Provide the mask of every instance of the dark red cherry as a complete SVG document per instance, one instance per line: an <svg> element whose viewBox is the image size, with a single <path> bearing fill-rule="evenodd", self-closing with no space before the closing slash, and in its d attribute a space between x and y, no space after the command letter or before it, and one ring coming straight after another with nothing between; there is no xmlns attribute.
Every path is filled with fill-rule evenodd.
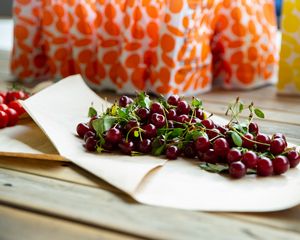
<svg viewBox="0 0 300 240"><path fill-rule="evenodd" d="M134 147L134 143L132 141L128 140L129 141L123 140L118 144L118 146L121 152L127 155L131 155L132 152Z"/></svg>
<svg viewBox="0 0 300 240"><path fill-rule="evenodd" d="M249 152L244 153L242 157L242 160L241 160L245 165L247 168L256 169L258 158L256 153L252 151L247 151Z"/></svg>
<svg viewBox="0 0 300 240"><path fill-rule="evenodd" d="M166 122L166 120L164 116L164 115L157 113L153 113L151 117L151 123L155 125L157 128L161 128L161 127L165 126Z"/></svg>
<svg viewBox="0 0 300 240"><path fill-rule="evenodd" d="M87 138L84 147L85 145L86 150L91 152L96 151L97 143L97 139L93 138L95 137L90 137L88 138Z"/></svg>
<svg viewBox="0 0 300 240"><path fill-rule="evenodd" d="M148 139L144 138L139 144L139 151L143 153L150 153L152 149L152 143L150 139Z"/></svg>
<svg viewBox="0 0 300 240"><path fill-rule="evenodd" d="M284 173L288 170L290 166L288 158L282 155L278 155L280 156L275 157L272 162L273 164L274 173L275 175L279 175Z"/></svg>
<svg viewBox="0 0 300 240"><path fill-rule="evenodd" d="M211 139L215 138L219 136L220 136L220 131L216 128L212 128L214 129L207 129L206 132L210 140Z"/></svg>
<svg viewBox="0 0 300 240"><path fill-rule="evenodd" d="M105 141L107 141L113 144L118 144L122 139L122 134L120 130L116 128L112 128L108 130L105 137Z"/></svg>
<svg viewBox="0 0 300 240"><path fill-rule="evenodd" d="M164 113L163 106L158 102L153 102L151 105L150 110L152 114L154 113L158 113L164 115Z"/></svg>
<svg viewBox="0 0 300 240"><path fill-rule="evenodd" d="M88 125L84 123L79 123L77 126L76 131L77 129L77 133L80 138L83 138L86 132L90 131L90 129Z"/></svg>
<svg viewBox="0 0 300 240"><path fill-rule="evenodd" d="M227 161L229 164L235 162L240 161L242 157L242 155L241 151L235 148L233 148L229 150L227 154Z"/></svg>
<svg viewBox="0 0 300 240"><path fill-rule="evenodd" d="M120 97L119 102L119 106L124 107L125 107L134 101L129 97L125 95L124 95Z"/></svg>
<svg viewBox="0 0 300 240"><path fill-rule="evenodd" d="M170 120L176 120L177 116L176 110L174 109L169 109L167 113L167 119Z"/></svg>
<svg viewBox="0 0 300 240"><path fill-rule="evenodd" d="M245 165L241 162L235 162L237 161L233 162L232 162L229 167L229 173L230 177L237 179L244 177L246 174L246 169Z"/></svg>
<svg viewBox="0 0 300 240"><path fill-rule="evenodd" d="M144 137L148 138L152 138L156 136L157 134L157 130L155 126L156 125L154 125L150 123L151 124L148 124L142 127L143 131L144 129L143 133Z"/></svg>
<svg viewBox="0 0 300 240"><path fill-rule="evenodd" d="M206 119L201 121L202 125L208 129L213 129L214 127L214 122L210 119Z"/></svg>
<svg viewBox="0 0 300 240"><path fill-rule="evenodd" d="M183 114L177 117L177 121L181 123L186 123L190 121L189 117L187 116L189 115Z"/></svg>
<svg viewBox="0 0 300 240"><path fill-rule="evenodd" d="M246 133L242 138L242 145L244 148L253 149L255 144L253 141L254 141L254 136L250 133Z"/></svg>
<svg viewBox="0 0 300 240"><path fill-rule="evenodd" d="M166 156L169 160L173 160L177 159L178 155L179 155L179 151L177 146L171 145L172 146L168 146L166 150Z"/></svg>
<svg viewBox="0 0 300 240"><path fill-rule="evenodd" d="M190 158L195 158L197 154L196 150L195 149L194 145L191 141L190 143L186 144L183 149L183 153L185 157Z"/></svg>
<svg viewBox="0 0 300 240"><path fill-rule="evenodd" d="M249 132L254 135L257 135L259 131L259 128L257 123L253 122L252 121L249 125Z"/></svg>
<svg viewBox="0 0 300 240"><path fill-rule="evenodd" d="M215 140L213 144L213 147L217 155L222 157L226 157L227 154L230 148L230 147L226 139L224 138L219 138Z"/></svg>
<svg viewBox="0 0 300 240"><path fill-rule="evenodd" d="M89 131L85 133L84 136L84 141L88 140L86 139L90 137L95 137L96 136L95 132L91 131Z"/></svg>
<svg viewBox="0 0 300 240"><path fill-rule="evenodd" d="M272 162L269 158L265 157L260 157L257 162L257 175L260 176L269 176L273 174L273 166Z"/></svg>
<svg viewBox="0 0 300 240"><path fill-rule="evenodd" d="M289 161L291 169L292 168L294 168L299 164L300 160L300 154L295 150L291 150L287 153L287 157Z"/></svg>
<svg viewBox="0 0 300 240"><path fill-rule="evenodd" d="M285 144L284 139L280 138L276 138L272 140L270 144L270 151L273 155L277 155L282 153L285 149Z"/></svg>
<svg viewBox="0 0 300 240"><path fill-rule="evenodd" d="M200 119L200 120L204 120L205 116L205 114L203 110L198 108L197 109L196 107L195 112L196 117Z"/></svg>
<svg viewBox="0 0 300 240"><path fill-rule="evenodd" d="M146 121L148 118L150 114L150 111L148 109L144 108L140 108L137 110L137 114L138 116L141 120L142 121Z"/></svg>
<svg viewBox="0 0 300 240"><path fill-rule="evenodd" d="M178 102L180 99L181 98L177 95L172 95L168 97L167 102L169 104L175 106L177 106Z"/></svg>
<svg viewBox="0 0 300 240"><path fill-rule="evenodd" d="M265 134L261 133L258 133L256 137L256 141L260 143L257 143L257 147L258 151L262 151L261 152L265 151L269 149L271 140L269 136Z"/></svg>
<svg viewBox="0 0 300 240"><path fill-rule="evenodd" d="M208 151L203 154L203 158L199 160L203 160L205 162L209 163L214 164L218 162L218 157L214 149L209 149Z"/></svg>
<svg viewBox="0 0 300 240"><path fill-rule="evenodd" d="M199 136L195 142L195 146L196 150L201 152L204 153L208 151L211 145L207 137L203 136Z"/></svg>
<svg viewBox="0 0 300 240"><path fill-rule="evenodd" d="M184 100L180 100L179 102L178 100L177 108L176 110L178 115L180 115L184 114L188 115L190 111L190 107L188 103Z"/></svg>

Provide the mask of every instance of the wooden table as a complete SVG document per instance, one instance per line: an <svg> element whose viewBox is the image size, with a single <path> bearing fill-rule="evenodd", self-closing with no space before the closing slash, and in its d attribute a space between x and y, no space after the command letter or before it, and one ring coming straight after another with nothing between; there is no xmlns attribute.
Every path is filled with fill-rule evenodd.
<svg viewBox="0 0 300 240"><path fill-rule="evenodd" d="M256 239L300 239L300 206L288 210L271 213L211 213L180 210L149 206L139 204L123 193L71 163L24 159L17 159L0 157L0 239L120 239L212 239L245 240ZM274 86L247 92L236 91L228 92L217 90L201 96L206 109L217 114L223 114L227 103L234 100L236 96L240 96L245 102L255 101L256 105L264 109L267 119L260 122L263 131L267 133L282 132L294 143L300 144L300 98L288 97L277 97ZM0 51L0 87L4 87L9 76L8 69L8 54ZM113 97L106 93L107 97Z"/></svg>

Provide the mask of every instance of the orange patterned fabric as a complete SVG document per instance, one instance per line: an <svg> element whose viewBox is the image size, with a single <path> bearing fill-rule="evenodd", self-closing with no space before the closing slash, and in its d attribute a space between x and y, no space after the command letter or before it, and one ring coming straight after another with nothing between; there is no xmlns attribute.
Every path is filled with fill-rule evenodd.
<svg viewBox="0 0 300 240"><path fill-rule="evenodd" d="M226 88L253 88L270 82L276 73L278 59L275 41L276 37L275 17L273 0L125 0L14 0L14 46L11 67L13 74L21 80L29 81L53 78L59 79L79 72L93 88L100 89L107 88L131 94L135 89L165 94L174 93L192 95L209 90L212 85L212 79Z"/></svg>

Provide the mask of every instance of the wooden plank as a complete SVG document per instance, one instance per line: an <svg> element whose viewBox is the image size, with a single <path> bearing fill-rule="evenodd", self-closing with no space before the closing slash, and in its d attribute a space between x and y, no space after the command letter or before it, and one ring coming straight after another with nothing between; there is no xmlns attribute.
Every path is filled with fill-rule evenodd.
<svg viewBox="0 0 300 240"><path fill-rule="evenodd" d="M27 211L0 205L0 238L3 240L17 240L21 239L40 240L40 239L47 240L65 240L84 239L88 240L105 239L123 240L138 239L137 238L123 234L89 226L68 221Z"/></svg>
<svg viewBox="0 0 300 240"><path fill-rule="evenodd" d="M276 229L268 226L242 222L239 220L226 218L217 214L213 214L164 208L141 205L134 202L129 202L112 193L102 190L40 177L12 171L0 169L0 202L32 210L37 212L50 214L54 216L105 228L143 237L158 239L229 239L234 240L247 239L299 239L299 233L278 228Z"/></svg>

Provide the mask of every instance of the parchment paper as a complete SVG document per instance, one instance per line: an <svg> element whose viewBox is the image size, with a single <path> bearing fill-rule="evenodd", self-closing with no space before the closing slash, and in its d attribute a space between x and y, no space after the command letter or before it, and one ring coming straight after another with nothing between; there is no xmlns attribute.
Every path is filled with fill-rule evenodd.
<svg viewBox="0 0 300 240"><path fill-rule="evenodd" d="M242 211L251 212L272 211L284 209L300 204L300 169L294 169L283 175L265 178L252 176L248 176L239 180L233 180L217 174L209 173L199 168L196 160L181 159L167 162L163 159L149 156L131 157L121 155L88 153L83 150L82 143L75 135L76 125L80 122L86 120L87 110L92 101L97 109L107 106L106 102L93 93L85 84L80 76L71 76L33 96L24 102L24 106L31 116L46 134L61 155L72 161L88 171L96 175L129 194L138 201L146 204L194 210L217 211ZM224 121L221 117L217 121Z"/></svg>

